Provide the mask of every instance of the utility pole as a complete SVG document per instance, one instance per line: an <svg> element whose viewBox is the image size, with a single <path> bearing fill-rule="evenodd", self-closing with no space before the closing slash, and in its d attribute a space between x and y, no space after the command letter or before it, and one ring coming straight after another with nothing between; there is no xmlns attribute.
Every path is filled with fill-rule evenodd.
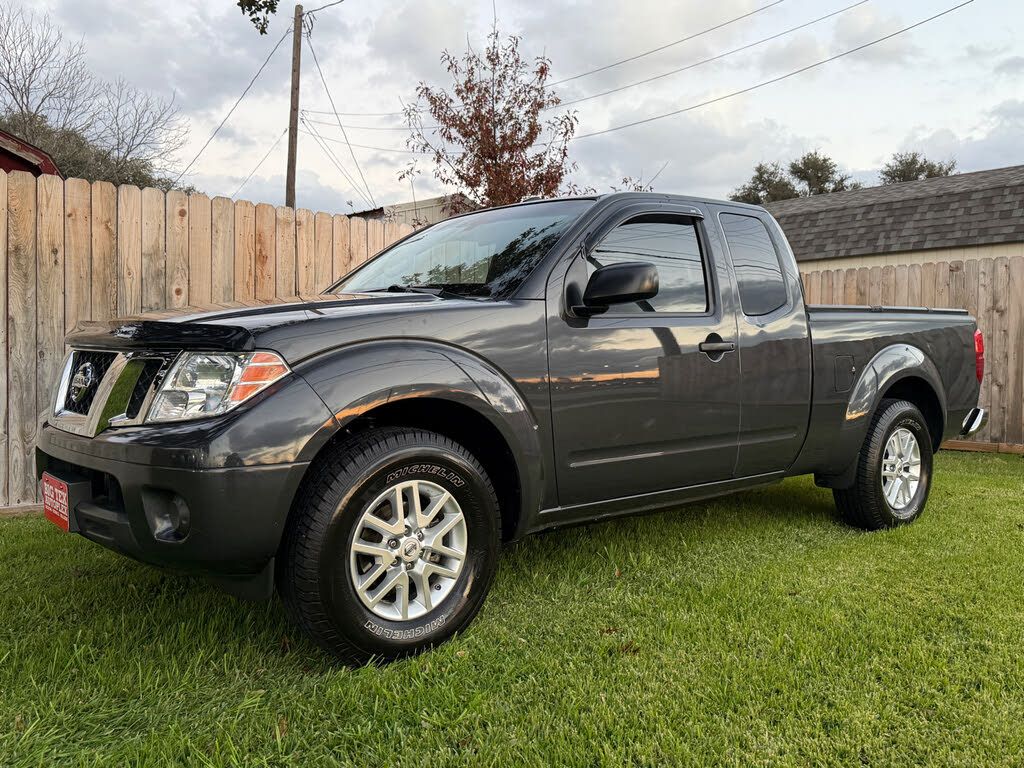
<svg viewBox="0 0 1024 768"><path fill-rule="evenodd" d="M291 95L289 119L285 206L295 208L295 179L297 159L297 142L299 107L299 93L301 62L301 49L303 21L303 8L302 4L296 4L294 14L291 83Z"/></svg>

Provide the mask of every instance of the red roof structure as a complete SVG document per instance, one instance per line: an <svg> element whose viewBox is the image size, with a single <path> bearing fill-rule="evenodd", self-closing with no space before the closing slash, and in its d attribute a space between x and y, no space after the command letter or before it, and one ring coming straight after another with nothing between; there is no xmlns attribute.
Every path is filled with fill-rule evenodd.
<svg viewBox="0 0 1024 768"><path fill-rule="evenodd" d="M36 176L47 174L63 177L51 158L47 153L31 144L13 135L0 130L0 170L7 172L14 171L26 171Z"/></svg>

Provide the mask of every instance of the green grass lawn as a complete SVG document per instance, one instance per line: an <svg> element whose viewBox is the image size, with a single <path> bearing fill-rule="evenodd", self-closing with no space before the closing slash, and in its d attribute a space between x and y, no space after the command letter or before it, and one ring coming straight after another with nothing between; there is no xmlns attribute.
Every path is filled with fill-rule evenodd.
<svg viewBox="0 0 1024 768"><path fill-rule="evenodd" d="M936 482L927 511L916 524L896 531L868 534L845 528L834 515L830 494L803 477L775 487L658 514L532 537L505 552L491 596L469 632L433 652L386 667L343 669L295 633L279 605L238 602L193 579L170 576L114 555L37 517L0 521L0 765L100 764L293 765L349 764L370 766L727 764L732 765L999 765L1024 763L1024 462L1018 457L946 453L936 458Z"/></svg>

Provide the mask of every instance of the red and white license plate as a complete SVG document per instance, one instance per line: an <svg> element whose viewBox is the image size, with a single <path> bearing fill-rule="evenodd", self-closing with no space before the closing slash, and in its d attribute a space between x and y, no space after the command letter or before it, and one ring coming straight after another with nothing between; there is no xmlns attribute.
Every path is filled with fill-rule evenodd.
<svg viewBox="0 0 1024 768"><path fill-rule="evenodd" d="M45 517L65 531L69 531L69 510L68 487L66 483L44 472L42 476L42 492Z"/></svg>

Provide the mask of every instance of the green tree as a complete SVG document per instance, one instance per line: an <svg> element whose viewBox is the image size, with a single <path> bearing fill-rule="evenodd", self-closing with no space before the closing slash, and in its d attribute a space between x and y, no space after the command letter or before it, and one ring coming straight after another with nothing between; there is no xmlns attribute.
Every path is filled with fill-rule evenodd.
<svg viewBox="0 0 1024 768"><path fill-rule="evenodd" d="M799 184L803 186L799 188L800 196L811 196L821 194L826 194L859 188L861 184L851 181L850 175L841 172L836 162L829 157L816 150L805 154L800 158L790 163L789 168L789 175Z"/></svg>
<svg viewBox="0 0 1024 768"><path fill-rule="evenodd" d="M799 196L799 191L786 172L779 163L766 163L762 162L756 166L752 177L748 182L735 190L730 195L730 199L737 202L759 205L776 201L795 198Z"/></svg>
<svg viewBox="0 0 1024 768"><path fill-rule="evenodd" d="M921 153L912 150L911 152L895 152L880 172L880 181L882 185L886 185L919 180L928 178L951 176L955 171L958 162L954 159L936 162L930 161Z"/></svg>
<svg viewBox="0 0 1024 768"><path fill-rule="evenodd" d="M276 13L278 6L279 0L238 0L237 5L241 9L243 14L247 16L261 35L266 35L271 16Z"/></svg>

